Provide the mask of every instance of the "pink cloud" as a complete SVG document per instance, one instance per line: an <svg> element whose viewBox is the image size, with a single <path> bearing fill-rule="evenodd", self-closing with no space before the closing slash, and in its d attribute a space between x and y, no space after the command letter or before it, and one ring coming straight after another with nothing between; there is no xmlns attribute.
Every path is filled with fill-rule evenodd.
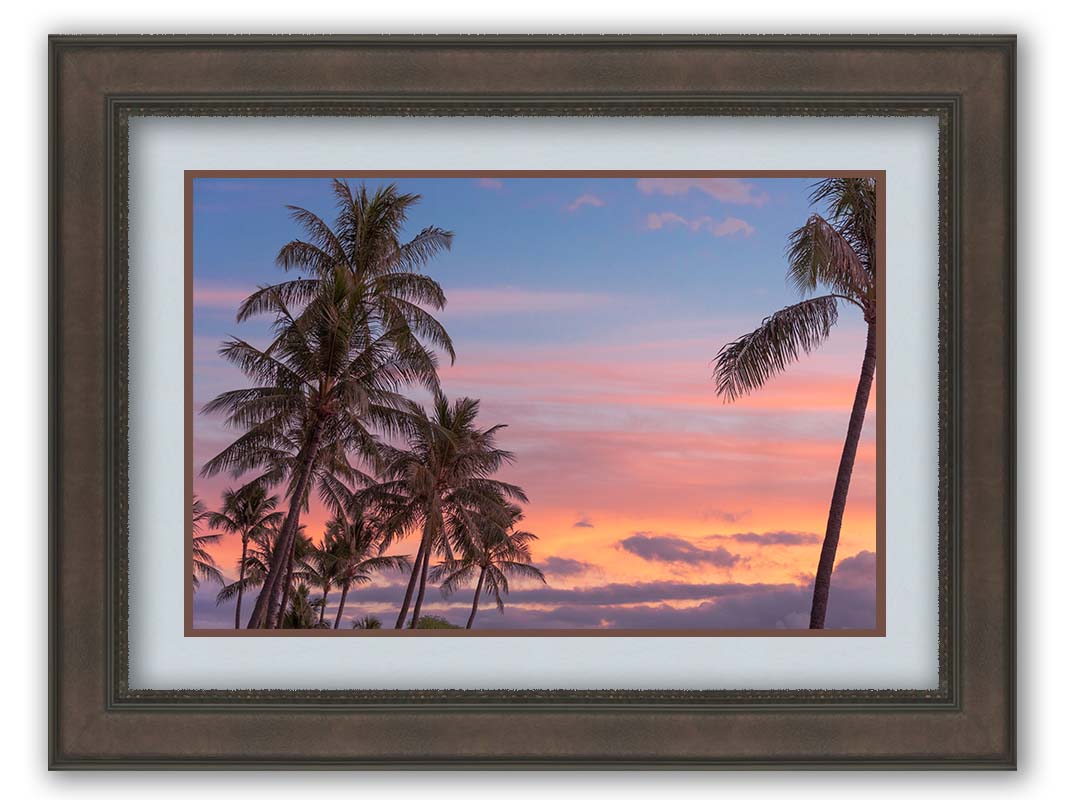
<svg viewBox="0 0 1067 800"><path fill-rule="evenodd" d="M194 306L230 310L235 310L253 291L246 287L217 283L203 282L195 282L193 293Z"/></svg>
<svg viewBox="0 0 1067 800"><path fill-rule="evenodd" d="M729 217L721 221L705 216L689 219L673 212L648 213L644 224L648 230L660 230L668 227L682 226L694 232L704 230L716 237L722 237L740 234L746 237L750 236L755 232L755 228L747 222L735 217Z"/></svg>
<svg viewBox="0 0 1067 800"><path fill-rule="evenodd" d="M598 196L588 193L586 193L579 196L566 207L567 212L574 213L583 206L603 207L606 203Z"/></svg>
<svg viewBox="0 0 1067 800"><path fill-rule="evenodd" d="M680 225L689 226L689 221L683 217L673 212L663 212L659 213L650 213L646 218L646 228L650 230L659 230L670 225Z"/></svg>
<svg viewBox="0 0 1067 800"><path fill-rule="evenodd" d="M718 223L713 222L710 229L714 236L720 237L739 233L747 237L753 234L756 229L747 222L735 217L730 217Z"/></svg>
<svg viewBox="0 0 1067 800"><path fill-rule="evenodd" d="M725 203L761 206L769 200L769 196L763 192L756 193L754 185L735 178L642 178L637 181L637 188L644 194L685 195L691 190L702 192Z"/></svg>
<svg viewBox="0 0 1067 800"><path fill-rule="evenodd" d="M641 338L619 341L607 346L534 346L484 347L442 370L441 377L451 392L466 392L474 396L522 397L525 401L557 404L574 409L586 407L710 411L713 419L753 413L848 411L855 391L855 339L843 331L821 351L772 379L764 389L727 406L715 393L712 361L719 337L669 341L666 348L654 348Z"/></svg>
<svg viewBox="0 0 1067 800"><path fill-rule="evenodd" d="M584 310L594 306L601 306L611 301L611 295L587 292L543 291L512 287L451 289L446 291L448 302L444 313L450 315L491 315Z"/></svg>
<svg viewBox="0 0 1067 800"><path fill-rule="evenodd" d="M477 184L480 188L492 190L498 190L502 189L504 185L502 181L495 178L485 177L478 179Z"/></svg>

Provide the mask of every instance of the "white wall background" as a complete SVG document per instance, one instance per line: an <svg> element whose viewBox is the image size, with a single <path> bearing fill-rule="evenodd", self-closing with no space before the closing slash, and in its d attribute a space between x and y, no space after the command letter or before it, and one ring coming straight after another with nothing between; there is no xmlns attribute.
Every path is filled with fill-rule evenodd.
<svg viewBox="0 0 1067 800"><path fill-rule="evenodd" d="M3 207L8 243L3 274L6 308L2 320L9 370L3 401L9 425L3 436L10 455L0 468L9 501L8 536L19 537L21 562L8 572L7 657L0 662L6 690L2 742L5 793L12 797L98 796L117 797L283 797L310 790L453 798L581 793L587 797L708 796L759 798L899 797L904 792L918 797L1058 796L1064 789L1061 721L1065 715L1062 574L1067 555L1061 504L1067 432L1061 409L1067 392L1060 335L1067 281L1062 242L1065 111L1059 98L1067 65L1062 9L1040 0L1003 2L902 0L889 4L858 4L844 0L769 0L758 7L680 0L667 4L546 0L523 5L494 2L411 0L403 4L360 4L330 0L316 4L188 0L175 7L149 6L138 0L56 1L5 7L4 70L8 121L0 131L7 155ZM46 61L45 34L52 32L251 32L943 32L1020 32L1019 213L1019 606L1020 772L1016 774L665 774L247 774L46 774L45 547L46 461Z"/></svg>

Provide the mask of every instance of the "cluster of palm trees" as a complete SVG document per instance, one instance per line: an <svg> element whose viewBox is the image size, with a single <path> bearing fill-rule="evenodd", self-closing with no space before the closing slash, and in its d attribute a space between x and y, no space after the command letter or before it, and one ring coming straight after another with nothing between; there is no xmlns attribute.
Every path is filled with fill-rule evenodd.
<svg viewBox="0 0 1067 800"><path fill-rule="evenodd" d="M449 402L438 387L438 352L456 358L449 335L431 313L445 307L445 292L420 268L452 244L453 233L431 226L403 244L400 237L409 210L420 198L389 185L372 192L334 180L337 216L332 226L305 208L289 207L305 236L281 247L276 263L293 278L256 289L239 307L237 321L266 315L272 323L270 342L263 348L236 337L224 341L219 354L245 374L247 386L222 393L204 406L203 414L222 414L237 438L204 465L201 475L253 476L238 488L225 491L220 509L210 512L194 497L193 583L211 579L223 584L219 601L236 598L235 627L240 627L245 592L258 589L247 628L328 627L325 608L334 589L340 596L332 627L339 628L350 592L384 571L411 572L395 627L419 627L427 582L440 579L448 593L479 575L469 628L484 590L494 595L501 609L509 575L545 580L530 558L531 534L514 530L526 498L521 488L492 477L514 455L496 446L495 435L502 426L477 427L478 401L466 397ZM242 537L237 580L226 585L208 549L226 533ZM311 542L301 521L313 495L333 514L318 543ZM416 558L389 554L395 542L411 534L419 535ZM404 393L419 386L433 397L429 411ZM364 616L355 627L376 627L377 619Z"/></svg>

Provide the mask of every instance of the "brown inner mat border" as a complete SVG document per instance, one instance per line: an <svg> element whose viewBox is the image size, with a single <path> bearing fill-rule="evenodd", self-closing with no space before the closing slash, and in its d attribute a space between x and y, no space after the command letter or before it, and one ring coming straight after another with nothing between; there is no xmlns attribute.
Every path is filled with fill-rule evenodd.
<svg viewBox="0 0 1067 800"><path fill-rule="evenodd" d="M649 637L768 637L863 638L886 637L885 470L885 379L886 337L884 319L886 244L886 170L338 170L185 170L184 175L184 354L184 403L185 519L184 576L192 573L193 422L193 181L204 178L417 178L630 178L653 177L688 178L795 178L865 177L876 179L878 238L876 260L878 296L876 390L876 572L875 627L871 629L608 629L524 628L487 630L411 629L209 629L193 627L193 590L190 581L184 580L184 636L189 637L332 637L343 636L372 637L588 637L592 638Z"/></svg>

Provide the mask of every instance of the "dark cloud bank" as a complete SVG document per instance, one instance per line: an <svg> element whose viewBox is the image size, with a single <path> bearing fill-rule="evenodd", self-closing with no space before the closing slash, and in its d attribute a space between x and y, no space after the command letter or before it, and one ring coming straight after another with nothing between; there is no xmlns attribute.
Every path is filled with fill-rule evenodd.
<svg viewBox="0 0 1067 800"><path fill-rule="evenodd" d="M726 568L735 566L742 558L730 552L721 546L705 549L679 537L668 535L656 535L641 530L619 542L618 547L647 561L686 564L691 566L710 565Z"/></svg>
<svg viewBox="0 0 1067 800"><path fill-rule="evenodd" d="M762 546L789 546L819 544L823 538L818 534L806 532L782 531L772 531L763 533L749 532L744 532L725 535L710 535L704 538L711 540L730 540L750 544L754 544Z"/></svg>
<svg viewBox="0 0 1067 800"><path fill-rule="evenodd" d="M580 560L562 557L550 556L538 562L538 565L547 576L568 577L579 575L594 569L594 565Z"/></svg>
<svg viewBox="0 0 1067 800"><path fill-rule="evenodd" d="M695 584L661 581L629 584L614 583L583 589L560 589L552 587L517 588L508 596L506 613L498 614L489 603L478 617L478 628L592 628L605 627L659 629L777 629L806 627L811 599L811 585L719 583ZM875 555L867 550L839 562L834 573L827 623L828 628L873 628L875 623ZM388 625L393 620L405 587L401 584L373 586L351 593L345 615L352 619L367 613L366 605L389 604L392 614L372 611ZM233 619L233 603L214 606L214 589L197 594L194 603L198 627L231 627ZM435 590L428 591L428 610L461 624L469 610L471 591L458 593L444 602ZM680 609L666 605L671 601L689 601L697 605ZM245 607L251 609L255 599L254 595L245 599Z"/></svg>

